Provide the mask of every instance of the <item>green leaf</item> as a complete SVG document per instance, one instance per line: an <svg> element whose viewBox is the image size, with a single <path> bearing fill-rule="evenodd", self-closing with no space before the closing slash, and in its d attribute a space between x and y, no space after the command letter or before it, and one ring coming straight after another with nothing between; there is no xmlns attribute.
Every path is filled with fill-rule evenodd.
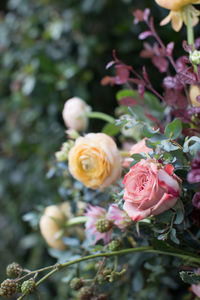
<svg viewBox="0 0 200 300"><path fill-rule="evenodd" d="M116 126L115 124L109 123L111 124L107 124L103 127L102 132L110 136L114 136L118 134L120 131L122 126Z"/></svg>
<svg viewBox="0 0 200 300"><path fill-rule="evenodd" d="M127 97L139 98L139 95L137 91L135 91L128 89L122 89L124 90L120 90L116 95L117 100L119 101L119 100L124 98Z"/></svg>
<svg viewBox="0 0 200 300"><path fill-rule="evenodd" d="M174 139L178 138L182 131L182 123L180 119L175 119L175 120L166 126L165 131L165 136L170 139Z"/></svg>
<svg viewBox="0 0 200 300"><path fill-rule="evenodd" d="M161 147L164 151L168 152L175 151L179 149L179 147L174 145L168 140L165 140L161 141Z"/></svg>
<svg viewBox="0 0 200 300"><path fill-rule="evenodd" d="M177 244L180 244L180 242L176 235L176 229L174 228L173 227L170 233L170 237L173 242Z"/></svg>
<svg viewBox="0 0 200 300"><path fill-rule="evenodd" d="M191 272L182 271L179 273L182 280L186 283L190 284L194 284L196 285L200 283L200 275L196 275L195 273Z"/></svg>
<svg viewBox="0 0 200 300"><path fill-rule="evenodd" d="M158 133L160 129L159 128L156 130L152 129L150 126L146 125L144 125L143 128L143 132L144 136L149 138L153 136L154 134Z"/></svg>
<svg viewBox="0 0 200 300"><path fill-rule="evenodd" d="M161 214L157 216L156 217L156 221L162 223L169 224L171 221L171 219L174 213L170 210L166 211Z"/></svg>
<svg viewBox="0 0 200 300"><path fill-rule="evenodd" d="M178 225L182 223L184 218L184 213L182 209L178 209L176 212L176 217L174 223L174 224Z"/></svg>
<svg viewBox="0 0 200 300"><path fill-rule="evenodd" d="M142 159L147 159L147 157L145 153L139 153L141 154L137 153L132 155L131 154L131 158L133 158L133 163L132 161L130 167L131 165L131 167L136 164Z"/></svg>
<svg viewBox="0 0 200 300"><path fill-rule="evenodd" d="M187 153L188 152L189 152L194 155L196 155L199 150L200 152L200 138L195 136L192 136L192 137L185 141L184 145L183 146L183 152ZM191 146L190 143L192 142L193 142Z"/></svg>

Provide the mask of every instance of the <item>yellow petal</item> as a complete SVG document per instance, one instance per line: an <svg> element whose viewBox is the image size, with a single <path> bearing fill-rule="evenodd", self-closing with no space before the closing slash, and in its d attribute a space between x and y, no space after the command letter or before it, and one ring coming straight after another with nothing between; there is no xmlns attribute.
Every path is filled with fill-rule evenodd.
<svg viewBox="0 0 200 300"><path fill-rule="evenodd" d="M171 15L172 27L176 32L180 31L180 28L181 30L183 24L183 20L181 11L171 11Z"/></svg>
<svg viewBox="0 0 200 300"><path fill-rule="evenodd" d="M167 24L171 21L171 11L160 23L161 26L163 26Z"/></svg>

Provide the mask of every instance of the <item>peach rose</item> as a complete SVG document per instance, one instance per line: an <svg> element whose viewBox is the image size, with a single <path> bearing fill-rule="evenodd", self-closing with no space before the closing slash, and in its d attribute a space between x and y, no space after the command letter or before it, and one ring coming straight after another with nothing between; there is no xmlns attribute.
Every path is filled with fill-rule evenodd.
<svg viewBox="0 0 200 300"><path fill-rule="evenodd" d="M141 154L139 153L146 153L144 154L148 155L148 153L152 151L152 149L147 147L145 142L146 138L143 139L139 142L135 144L132 145L129 151L130 155L132 155L137 153ZM129 167L129 166L133 159L129 157L128 157L124 159L123 164L124 167Z"/></svg>
<svg viewBox="0 0 200 300"><path fill-rule="evenodd" d="M80 137L76 140L75 145L70 151L68 158L69 166L69 170L73 177L82 182L86 186L93 189L102 189L110 185L120 178L121 172L121 156L113 139L107 135L102 133L90 133L84 137Z"/></svg>
<svg viewBox="0 0 200 300"><path fill-rule="evenodd" d="M86 114L91 110L90 106L89 106L81 99L77 97L73 97L65 102L64 108L62 113L63 119L65 123L66 126L72 129L74 129L78 131L83 131L87 128L88 122L88 118Z"/></svg>
<svg viewBox="0 0 200 300"><path fill-rule="evenodd" d="M174 206L176 202L179 195L179 185L177 181L177 177L173 174L174 167L169 164L164 166L160 166L157 162L151 159L146 160L142 159L142 160L132 167L129 172L125 176L123 182L125 186L125 191L123 199L125 200L124 206L123 208L132 219L133 221L137 221L145 218L151 215L157 215L169 209Z"/></svg>
<svg viewBox="0 0 200 300"><path fill-rule="evenodd" d="M167 9L177 11L175 10L179 10L183 7L190 4L196 4L200 3L200 1L198 0L155 0L158 5Z"/></svg>
<svg viewBox="0 0 200 300"><path fill-rule="evenodd" d="M71 215L70 211L70 207L69 203L66 202L58 206L56 205L51 205L47 207L46 208L43 215L40 220L40 230L42 235L49 246L56 249L60 250L64 250L68 247L63 243L61 236L59 236L59 231L61 231L63 227L64 224Z"/></svg>
<svg viewBox="0 0 200 300"><path fill-rule="evenodd" d="M192 85L191 84L189 93L192 104L194 107L200 107L200 102L199 102L196 100L197 96L200 96L200 87L196 85Z"/></svg>

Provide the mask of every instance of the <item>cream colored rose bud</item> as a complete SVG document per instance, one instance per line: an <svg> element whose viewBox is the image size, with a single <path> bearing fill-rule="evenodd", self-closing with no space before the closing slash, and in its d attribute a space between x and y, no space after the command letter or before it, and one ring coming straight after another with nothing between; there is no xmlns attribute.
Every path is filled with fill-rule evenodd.
<svg viewBox="0 0 200 300"><path fill-rule="evenodd" d="M86 186L93 189L103 189L108 186L112 184L120 178L121 172L121 155L113 139L107 135L102 133L91 133L83 137L79 137L76 141L74 147L70 150L68 158L69 166L69 170L73 177L82 182Z"/></svg>
<svg viewBox="0 0 200 300"><path fill-rule="evenodd" d="M189 57L192 64L200 65L200 51L196 50L193 50L195 51L191 52Z"/></svg>
<svg viewBox="0 0 200 300"><path fill-rule="evenodd" d="M190 88L189 95L193 106L196 107L200 107L200 102L198 102L196 98L198 97L196 96L200 96L200 87L196 85L191 85Z"/></svg>
<svg viewBox="0 0 200 300"><path fill-rule="evenodd" d="M68 128L77 130L78 131L83 131L87 128L88 122L88 120L87 113L91 111L91 108L81 99L77 97L73 97L66 101L64 107L62 114L65 124Z"/></svg>
<svg viewBox="0 0 200 300"><path fill-rule="evenodd" d="M62 238L62 234L61 234L64 223L65 223L70 215L70 207L69 205L66 201L64 206L63 204L59 206L54 205L48 206L45 210L43 215L40 220L40 230L42 235L49 246L56 249L60 250L64 250L68 247L63 243Z"/></svg>

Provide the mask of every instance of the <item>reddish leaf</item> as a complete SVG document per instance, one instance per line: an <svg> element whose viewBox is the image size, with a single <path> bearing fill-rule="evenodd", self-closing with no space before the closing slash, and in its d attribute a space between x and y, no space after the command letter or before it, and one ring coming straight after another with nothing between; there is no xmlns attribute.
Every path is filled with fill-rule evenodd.
<svg viewBox="0 0 200 300"><path fill-rule="evenodd" d="M115 61L111 61L106 65L106 69L108 69L116 63Z"/></svg>
<svg viewBox="0 0 200 300"><path fill-rule="evenodd" d="M166 58L157 56L154 56L152 59L153 64L157 67L160 72L163 73L167 71L169 64L168 60Z"/></svg>
<svg viewBox="0 0 200 300"><path fill-rule="evenodd" d="M137 100L131 97L123 97L125 98L121 98L119 101L120 105L129 106L135 106L137 104Z"/></svg>
<svg viewBox="0 0 200 300"><path fill-rule="evenodd" d="M138 92L141 98L143 98L144 97L145 87L143 84L139 84L138 87Z"/></svg>
<svg viewBox="0 0 200 300"><path fill-rule="evenodd" d="M105 85L109 84L114 85L115 83L115 78L114 77L106 76L104 77L103 77L101 81L101 85L105 86Z"/></svg>
<svg viewBox="0 0 200 300"><path fill-rule="evenodd" d="M170 56L172 55L174 47L174 42L171 42L167 45L166 50L166 54Z"/></svg>
<svg viewBox="0 0 200 300"><path fill-rule="evenodd" d="M144 65L142 69L143 75L143 76L146 82L149 83L150 83L150 81L147 73L146 68Z"/></svg>
<svg viewBox="0 0 200 300"><path fill-rule="evenodd" d="M116 72L115 83L118 84L123 84L127 82L129 78L130 72L127 66L122 64L118 64L117 66L116 64Z"/></svg>
<svg viewBox="0 0 200 300"><path fill-rule="evenodd" d="M141 40L143 40L152 35L152 32L150 31L144 31L146 32L142 32L139 36L138 38Z"/></svg>

